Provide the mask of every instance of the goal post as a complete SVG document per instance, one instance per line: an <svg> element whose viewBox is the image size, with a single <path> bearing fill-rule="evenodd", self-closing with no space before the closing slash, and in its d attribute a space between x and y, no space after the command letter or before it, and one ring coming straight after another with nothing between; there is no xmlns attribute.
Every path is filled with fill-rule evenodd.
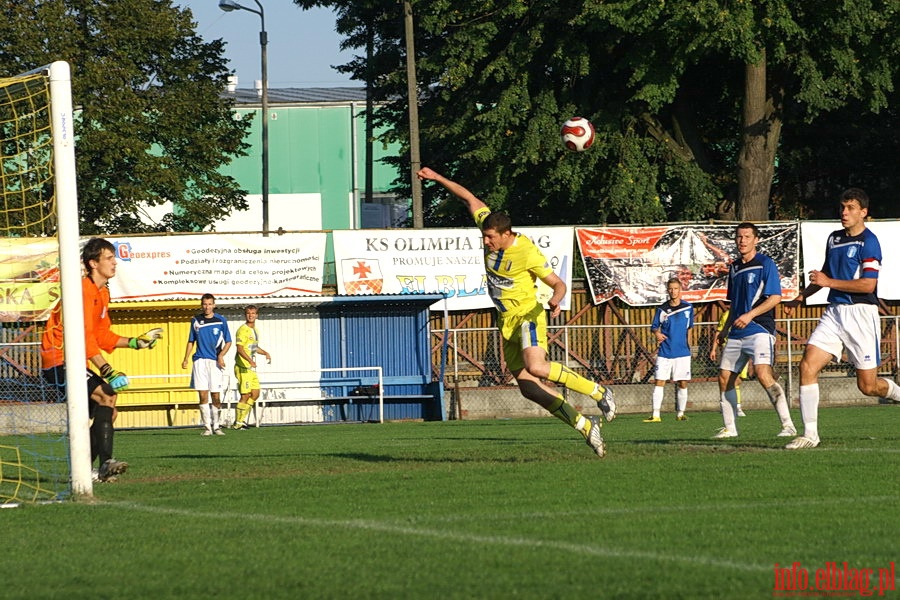
<svg viewBox="0 0 900 600"><path fill-rule="evenodd" d="M75 117L72 104L70 65L62 60L19 75L0 78L0 236L4 257L13 259L13 264L0 260L0 282L5 300L0 317L4 324L0 347L0 449L0 500L4 505L92 496L91 458L87 391L83 369L86 361L83 333L84 327L75 160ZM40 334L54 299L63 299L64 353L67 377L65 406L61 406L42 379L39 351ZM18 294L21 306L9 301Z"/></svg>
<svg viewBox="0 0 900 600"><path fill-rule="evenodd" d="M83 335L84 317L81 289L81 268L75 158L74 120L71 90L71 71L68 62L56 61L45 68L48 76L52 126L54 179L57 214L57 236L59 247L61 290L63 295L64 349L65 362L70 368L66 368L67 407L69 430L69 448L72 490L76 497L92 495L91 457L87 390L82 370L87 361Z"/></svg>

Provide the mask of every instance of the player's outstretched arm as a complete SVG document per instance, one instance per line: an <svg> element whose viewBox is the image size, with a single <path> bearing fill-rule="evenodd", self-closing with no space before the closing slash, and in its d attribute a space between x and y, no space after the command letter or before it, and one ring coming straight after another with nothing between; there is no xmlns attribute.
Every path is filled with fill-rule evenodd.
<svg viewBox="0 0 900 600"><path fill-rule="evenodd" d="M474 215L474 213L487 205L477 197L465 187L447 178L428 167L424 167L417 172L418 179L423 180L429 180L434 181L440 184L466 204L470 212Z"/></svg>

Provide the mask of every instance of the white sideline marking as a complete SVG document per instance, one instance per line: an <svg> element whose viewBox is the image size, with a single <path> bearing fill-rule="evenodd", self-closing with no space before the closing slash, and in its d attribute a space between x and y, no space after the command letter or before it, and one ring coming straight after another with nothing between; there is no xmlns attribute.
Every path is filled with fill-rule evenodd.
<svg viewBox="0 0 900 600"><path fill-rule="evenodd" d="M891 454L896 453L900 453L900 448L841 448L827 447L823 448L820 446L815 449L816 452L824 451L841 452L867 452L886 453Z"/></svg>
<svg viewBox="0 0 900 600"><path fill-rule="evenodd" d="M721 502L713 504L704 504L631 507L602 507L565 511L522 513L516 514L504 513L485 515L481 517L461 516L443 516L429 517L430 520L438 520L442 522L467 521L486 519L491 521L548 518L562 516L584 516L618 514L634 514L675 512L680 513L706 511L721 511L730 512L738 510L756 510L761 507L760 503L738 502ZM813 506L844 505L851 503L897 503L898 496L871 496L855 498L821 498L779 499L779 509L795 507Z"/></svg>
<svg viewBox="0 0 900 600"><path fill-rule="evenodd" d="M292 525L326 528L338 527L454 541L492 545L533 548L537 547L576 553L615 558L644 559L658 561L666 561L706 567L726 568L738 571L769 572L773 568L771 564L758 564L698 556L675 555L646 551L624 550L593 545L529 538L502 536L489 536L399 525L383 522L355 519L341 520L257 514L205 512L188 509L157 507L127 502L104 502L101 504L150 513L183 516L193 518L206 518L214 520L254 521Z"/></svg>

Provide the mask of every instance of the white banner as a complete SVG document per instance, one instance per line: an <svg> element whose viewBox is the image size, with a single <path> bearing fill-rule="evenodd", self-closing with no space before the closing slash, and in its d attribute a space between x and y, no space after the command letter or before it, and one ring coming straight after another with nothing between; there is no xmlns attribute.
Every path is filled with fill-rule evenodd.
<svg viewBox="0 0 900 600"><path fill-rule="evenodd" d="M882 266L878 279L877 293L879 298L890 300L900 300L900 221L872 221L865 224L878 238L882 252ZM824 264L827 238L834 231L842 229L840 222L801 222L801 238L803 265L803 278L805 285L809 285L809 271L820 270ZM828 289L823 289L807 299L808 305L827 304Z"/></svg>
<svg viewBox="0 0 900 600"><path fill-rule="evenodd" d="M482 238L478 228L467 229L379 230L345 230L333 232L338 294L406 294L439 293L447 295L448 310L468 310L493 307L487 292L483 259ZM559 277L571 288L574 235L574 227L519 227L513 229L529 237L543 253ZM549 288L539 281L537 297L544 304L550 296ZM569 309L570 291L560 305L565 310Z"/></svg>
<svg viewBox="0 0 900 600"><path fill-rule="evenodd" d="M116 246L118 266L115 277L109 282L112 301L139 300L163 300L197 298L208 292L218 299L253 297L283 297L320 294L322 290L326 233L302 233L268 237L255 234L134 237L114 238L110 240Z"/></svg>

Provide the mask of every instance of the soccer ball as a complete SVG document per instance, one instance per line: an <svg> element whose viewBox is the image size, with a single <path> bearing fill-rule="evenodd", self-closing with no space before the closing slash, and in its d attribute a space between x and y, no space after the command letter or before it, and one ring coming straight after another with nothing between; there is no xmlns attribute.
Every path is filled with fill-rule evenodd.
<svg viewBox="0 0 900 600"><path fill-rule="evenodd" d="M562 142L567 149L574 152L580 152L586 150L593 144L595 136L595 131L593 126L587 119L580 117L572 117L563 124L561 131Z"/></svg>

